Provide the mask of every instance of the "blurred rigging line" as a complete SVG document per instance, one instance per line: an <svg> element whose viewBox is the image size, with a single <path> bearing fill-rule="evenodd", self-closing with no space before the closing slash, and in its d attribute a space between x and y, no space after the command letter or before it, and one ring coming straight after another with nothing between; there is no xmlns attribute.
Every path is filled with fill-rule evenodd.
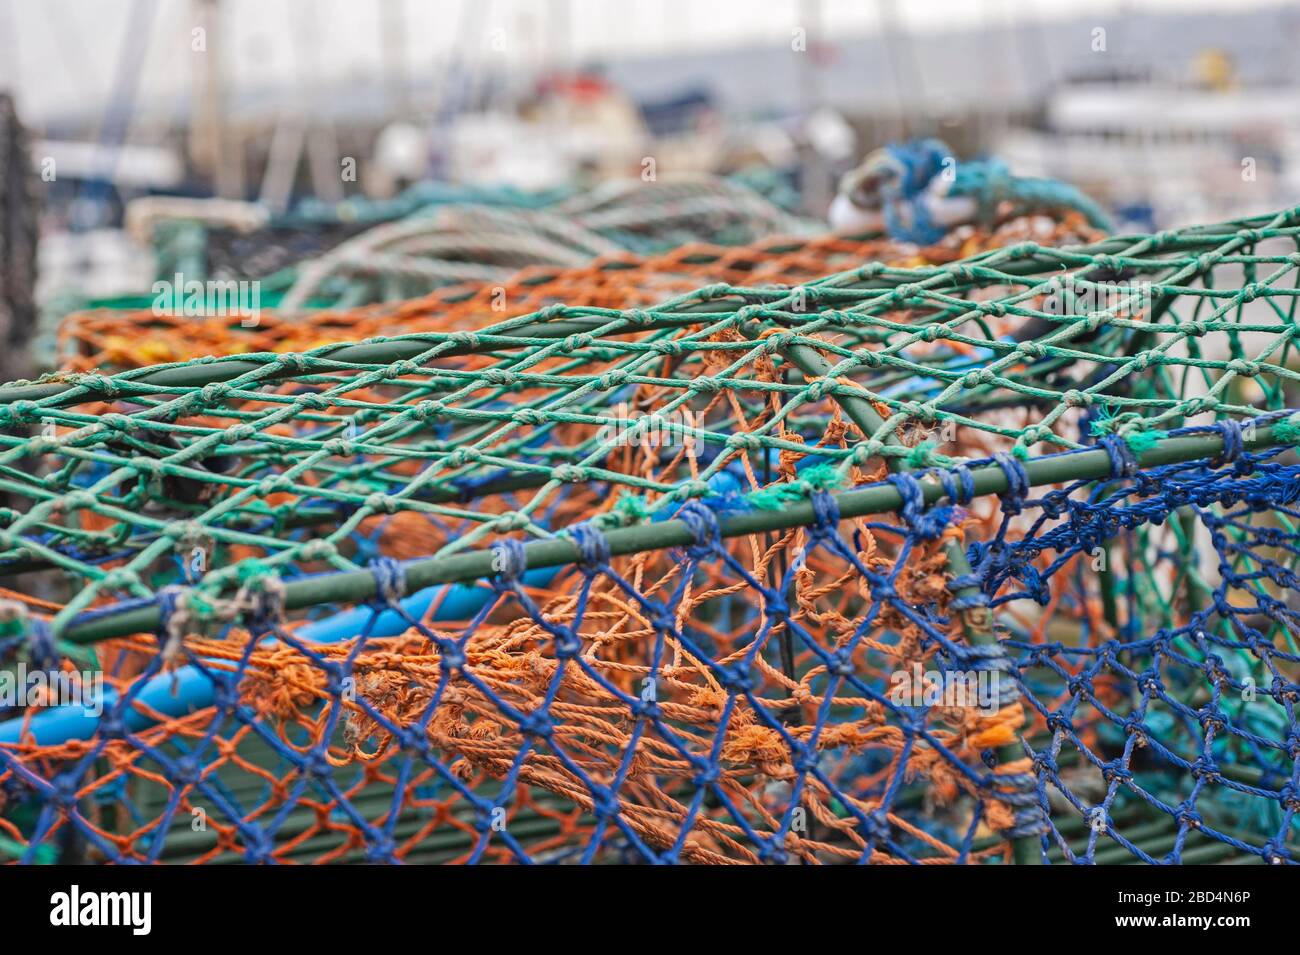
<svg viewBox="0 0 1300 955"><path fill-rule="evenodd" d="M83 199L95 207L106 201L110 193L118 155L114 148L121 145L131 120L145 62L155 7L149 0L134 0L127 23L127 28L119 49L119 55L110 95L98 136L98 159L95 165L98 174L77 191L77 206ZM71 224L74 231L79 231L88 223L74 213Z"/></svg>

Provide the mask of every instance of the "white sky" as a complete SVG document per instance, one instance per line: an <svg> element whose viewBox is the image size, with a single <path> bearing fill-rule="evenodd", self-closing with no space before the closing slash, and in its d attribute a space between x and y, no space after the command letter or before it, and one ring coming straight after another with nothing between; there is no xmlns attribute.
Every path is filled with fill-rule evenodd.
<svg viewBox="0 0 1300 955"><path fill-rule="evenodd" d="M411 76L431 75L437 62L455 49L468 58L506 57L515 62L535 62L549 51L565 50L572 59L613 58L671 50L696 50L761 41L789 44L792 29L812 17L808 10L819 5L823 32L830 38L879 30L882 10L893 8L901 29L916 31L1013 22L1028 17L1098 16L1099 25L1130 10L1227 9L1260 5L1252 0L884 0L677 0L221 0L228 73L234 86L243 88L301 81L312 76L336 80L377 73L382 62L381 17L384 10L398 8L405 17L404 52ZM107 103L123 52L129 50L129 63L145 63L139 77L142 101L188 91L195 68L190 35L197 22L194 0L0 0L0 86L17 90L21 110L32 119L79 107L99 110ZM130 24L135 3L144 3L146 29L134 31Z"/></svg>

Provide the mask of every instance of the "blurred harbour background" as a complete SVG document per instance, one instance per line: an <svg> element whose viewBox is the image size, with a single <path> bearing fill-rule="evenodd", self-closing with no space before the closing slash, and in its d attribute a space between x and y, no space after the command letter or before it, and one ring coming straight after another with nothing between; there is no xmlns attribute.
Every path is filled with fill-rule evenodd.
<svg viewBox="0 0 1300 955"><path fill-rule="evenodd" d="M94 3L0 1L0 88L13 98L41 195L38 300L68 292L102 297L139 290L159 271L152 226L176 207L137 200L153 197L220 198L243 204L203 212L246 224L289 215L345 223L390 220L405 189L429 183L538 193L630 177L665 178L702 173L747 176L794 212L823 221L841 175L882 144L935 135L962 157L997 156L1018 174L1052 177L1079 187L1100 202L1123 230L1151 230L1268 211L1300 200L1300 67L1291 53L1300 37L1300 7L1287 3L1175 3L1151 0L1108 3L904 2L589 2L585 0L380 0L367 4L330 0L110 0Z"/></svg>

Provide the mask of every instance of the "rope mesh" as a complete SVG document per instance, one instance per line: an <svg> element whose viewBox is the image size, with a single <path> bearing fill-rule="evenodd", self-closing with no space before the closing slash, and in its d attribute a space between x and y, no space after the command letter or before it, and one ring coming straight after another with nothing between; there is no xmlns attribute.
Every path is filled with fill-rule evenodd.
<svg viewBox="0 0 1300 955"><path fill-rule="evenodd" d="M0 562L19 579L74 583L60 610L23 598L4 605L3 659L43 673L104 672L103 714L25 700L0 721L0 850L19 860L681 861L685 862L1294 861L1300 791L1294 528L1299 482L1295 339L1300 211L1267 219L1054 249L1028 240L950 262L907 267L876 262L787 288L716 282L647 307L553 304L470 331L450 329L291 353L260 352L104 374L72 373L2 390Z"/></svg>
<svg viewBox="0 0 1300 955"><path fill-rule="evenodd" d="M254 323L239 315L196 316L156 314L156 310L98 309L72 313L60 323L57 349L63 370L84 371L133 368L200 357L264 351L302 351L331 343L418 332L477 328L490 321L527 314L549 305L563 304L621 308L645 307L711 283L734 285L797 284L869 261L911 266L942 263L1032 237L1052 247L1096 240L1101 236L1075 216L1056 222L1042 217L1014 219L993 230L959 229L937 244L922 248L885 239L858 240L833 236L772 238L751 246L729 247L695 242L649 258L628 253L606 254L580 267L560 269L533 265L494 285L464 282L406 302L343 311L330 309L283 317L271 310L261 312Z"/></svg>

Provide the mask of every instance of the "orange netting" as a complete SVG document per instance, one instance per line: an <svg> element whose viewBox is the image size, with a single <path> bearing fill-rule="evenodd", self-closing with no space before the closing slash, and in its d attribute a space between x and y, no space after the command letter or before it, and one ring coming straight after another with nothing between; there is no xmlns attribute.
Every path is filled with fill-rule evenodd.
<svg viewBox="0 0 1300 955"><path fill-rule="evenodd" d="M933 246L921 247L888 239L857 240L830 235L816 238L769 239L748 248L692 244L649 258L628 253L604 256L581 268L528 267L501 285L462 285L438 290L420 299L339 312L331 310L288 316L261 311L254 324L238 316L191 317L105 309L70 314L59 327L59 351L62 371L109 371L191 360L202 356L297 351L372 337L474 328L557 304L614 308L644 307L714 282L738 286L793 285L872 262L904 267L943 263L1027 240L1056 247L1093 241L1101 235L1074 213L1058 221L1040 215L1014 219L990 231L964 226Z"/></svg>

